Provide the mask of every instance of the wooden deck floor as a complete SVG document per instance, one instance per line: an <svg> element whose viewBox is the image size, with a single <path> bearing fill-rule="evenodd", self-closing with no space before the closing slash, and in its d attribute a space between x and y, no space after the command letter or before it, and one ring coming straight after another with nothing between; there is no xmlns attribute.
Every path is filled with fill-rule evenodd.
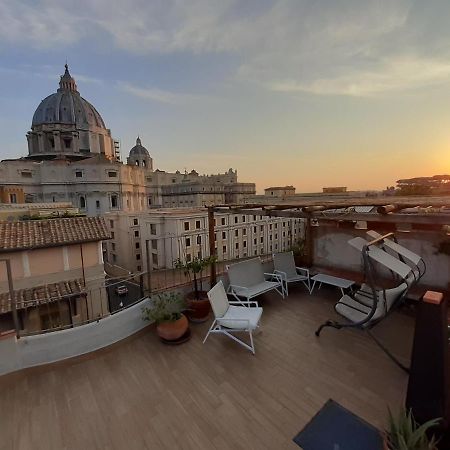
<svg viewBox="0 0 450 450"><path fill-rule="evenodd" d="M255 337L256 357L224 336L211 336L204 346L201 341L209 324L192 325L193 338L180 347L168 347L159 342L151 328L125 342L85 357L0 377L0 449L56 449L299 449L291 440L328 399L332 398L378 427L383 427L388 405L395 407L403 402L408 377L388 359L365 334L356 331L325 329L319 340L313 335L317 325L332 315L333 301L338 299L338 291L324 289L309 296L299 287L284 302L276 295L266 295L260 303L264 307L263 330ZM413 319L405 314L394 313L375 330L377 335L408 360L412 336Z"/></svg>

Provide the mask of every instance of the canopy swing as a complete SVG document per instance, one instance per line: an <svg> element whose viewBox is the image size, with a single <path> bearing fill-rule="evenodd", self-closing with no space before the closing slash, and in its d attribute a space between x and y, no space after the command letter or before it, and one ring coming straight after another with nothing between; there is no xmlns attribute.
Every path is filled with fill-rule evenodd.
<svg viewBox="0 0 450 450"><path fill-rule="evenodd" d="M362 253L365 281L357 291L345 294L335 305L336 312L347 320L343 323L329 319L318 328L315 333L318 337L324 327L332 327L337 329L346 328L354 328L361 329L367 332L387 355L400 367L406 371L410 370L399 362L391 352L371 333L371 329L386 317L393 308L403 299L410 288L424 275L426 268L422 258L391 239L395 236L391 233L383 236L373 231L368 231L367 234L374 239L370 241L357 237L347 242ZM395 283L394 287L388 288L381 288L379 268L387 269L392 275Z"/></svg>

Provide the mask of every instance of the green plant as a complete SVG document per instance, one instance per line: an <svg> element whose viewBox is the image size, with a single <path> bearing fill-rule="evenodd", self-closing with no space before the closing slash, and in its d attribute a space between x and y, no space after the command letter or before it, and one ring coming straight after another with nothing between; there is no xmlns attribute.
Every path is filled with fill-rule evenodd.
<svg viewBox="0 0 450 450"><path fill-rule="evenodd" d="M306 252L305 244L305 240L301 239L291 246L290 250L293 252L294 256L303 256Z"/></svg>
<svg viewBox="0 0 450 450"><path fill-rule="evenodd" d="M163 322L173 322L181 318L182 314L187 308L185 301L180 294L171 292L172 293L164 293L156 295L151 298L151 306L143 308L143 319L146 320L155 322L159 324Z"/></svg>
<svg viewBox="0 0 450 450"><path fill-rule="evenodd" d="M200 296L199 295L198 278L202 271L216 261L216 256L210 256L205 258L195 257L189 262L178 259L174 261L174 267L177 269L182 269L186 275L188 275L193 283L194 291L195 295L195 299L199 300Z"/></svg>
<svg viewBox="0 0 450 450"><path fill-rule="evenodd" d="M433 435L430 439L426 433L432 428L439 424L440 420L436 419L431 420L421 425L416 422L412 414L411 410L402 409L395 417L389 409L389 414L388 427L386 431L387 445L390 450L436 450L437 442Z"/></svg>

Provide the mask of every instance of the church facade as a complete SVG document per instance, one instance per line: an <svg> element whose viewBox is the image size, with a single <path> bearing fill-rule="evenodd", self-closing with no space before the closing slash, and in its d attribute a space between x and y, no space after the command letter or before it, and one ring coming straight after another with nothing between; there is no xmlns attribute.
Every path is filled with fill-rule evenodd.
<svg viewBox="0 0 450 450"><path fill-rule="evenodd" d="M58 90L44 99L37 108L33 116L31 130L27 133L28 157L0 161L0 191L5 192L0 200L7 203L32 202L70 202L89 216L102 215L110 211L140 212L159 207L183 207L204 206L210 204L237 203L245 196L255 194L255 185L251 183L238 183L237 172L231 169L223 174L213 175L200 175L195 171L170 173L154 168L153 159L138 137L135 145L130 151L125 165L121 160L117 142L113 139L100 114L95 107L81 96L66 63L64 74L60 78Z"/></svg>

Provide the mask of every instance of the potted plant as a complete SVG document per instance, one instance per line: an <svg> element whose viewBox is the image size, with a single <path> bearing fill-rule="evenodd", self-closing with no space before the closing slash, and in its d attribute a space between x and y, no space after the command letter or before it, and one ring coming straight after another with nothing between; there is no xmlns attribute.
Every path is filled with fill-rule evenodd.
<svg viewBox="0 0 450 450"><path fill-rule="evenodd" d="M389 413L388 426L384 436L384 444L385 450L437 450L437 441L434 436L429 437L429 430L439 424L440 420L436 419L431 420L421 425L416 422L412 414L411 410L402 409L395 417L389 409Z"/></svg>
<svg viewBox="0 0 450 450"><path fill-rule="evenodd" d="M303 267L308 263L307 259L306 250L305 240L304 239L299 239L295 244L294 243L290 249L293 253L294 259L296 266Z"/></svg>
<svg viewBox="0 0 450 450"><path fill-rule="evenodd" d="M165 342L172 342L177 341L187 334L189 328L189 324L187 318L182 312L186 310L186 303L180 294L171 292L172 293L164 293L153 296L151 300L151 306L143 308L143 319L156 323L156 328L158 336Z"/></svg>
<svg viewBox="0 0 450 450"><path fill-rule="evenodd" d="M178 259L174 262L175 268L183 270L186 275L188 275L193 283L193 290L186 295L186 299L188 307L186 313L189 319L193 322L203 322L207 320L211 308L206 291L202 290L201 273L216 260L215 256L205 257L206 258L195 257L189 262ZM199 286L199 280L200 282L200 289Z"/></svg>

